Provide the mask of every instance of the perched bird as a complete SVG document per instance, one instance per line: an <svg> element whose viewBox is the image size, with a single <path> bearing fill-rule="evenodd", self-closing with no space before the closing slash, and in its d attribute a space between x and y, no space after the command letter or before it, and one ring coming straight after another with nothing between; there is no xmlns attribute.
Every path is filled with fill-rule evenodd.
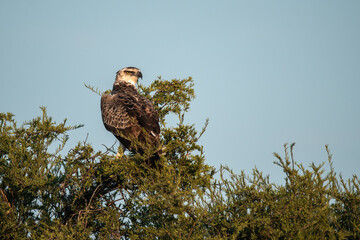
<svg viewBox="0 0 360 240"><path fill-rule="evenodd" d="M112 133L126 149L133 152L143 154L148 147L155 149L160 145L160 131L158 114L151 102L146 98L139 94L136 88L136 84L139 78L142 78L142 73L137 67L126 67L117 72L112 91L108 94L103 94L101 98L101 107L102 119L106 129ZM157 152L149 159L149 163L152 164L159 158L159 153Z"/></svg>

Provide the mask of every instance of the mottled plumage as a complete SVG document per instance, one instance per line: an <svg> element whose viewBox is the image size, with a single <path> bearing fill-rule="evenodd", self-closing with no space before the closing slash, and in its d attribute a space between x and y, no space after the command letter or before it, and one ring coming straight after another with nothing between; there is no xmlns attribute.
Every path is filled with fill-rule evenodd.
<svg viewBox="0 0 360 240"><path fill-rule="evenodd" d="M144 151L143 147L146 146L158 147L160 142L159 139L160 130L159 123L159 117L151 102L146 98L140 95L136 89L135 85L139 77L142 78L142 75L139 69L134 67L126 67L117 72L116 79L110 94L103 94L101 98L101 105L102 119L106 129L112 133L121 142L123 146L131 151L136 152L143 153Z"/></svg>

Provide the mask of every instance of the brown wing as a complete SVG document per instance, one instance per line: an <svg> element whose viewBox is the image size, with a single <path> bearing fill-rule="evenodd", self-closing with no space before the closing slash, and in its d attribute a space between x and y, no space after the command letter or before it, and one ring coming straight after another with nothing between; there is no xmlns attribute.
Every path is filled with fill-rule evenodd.
<svg viewBox="0 0 360 240"><path fill-rule="evenodd" d="M139 123L142 128L147 132L153 136L158 138L159 134L160 134L159 119L158 115L151 102L146 98L138 94L137 96L131 95L131 99L133 97L135 98L130 101L126 101L125 104L128 104L127 107L130 111L127 113L131 116L135 116Z"/></svg>
<svg viewBox="0 0 360 240"><path fill-rule="evenodd" d="M131 144L131 140L135 138L139 141L144 143L148 143L152 145L157 145L159 142L159 137L160 129L158 121L158 115L150 101L137 93L136 89L132 88L122 89L122 91L110 94L104 94L101 98L101 105L102 117L105 127L117 137L123 145L128 149Z"/></svg>

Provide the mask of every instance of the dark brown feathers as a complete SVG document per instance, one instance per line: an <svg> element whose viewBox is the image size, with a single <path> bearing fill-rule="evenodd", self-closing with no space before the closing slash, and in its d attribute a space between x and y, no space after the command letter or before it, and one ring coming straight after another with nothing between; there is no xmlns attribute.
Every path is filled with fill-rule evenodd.
<svg viewBox="0 0 360 240"><path fill-rule="evenodd" d="M115 137L121 142L123 146L131 151L142 153L144 152L143 146L151 146L155 148L159 146L159 133L160 135L159 119L158 115L152 104L149 100L138 93L134 85L133 84L121 81L116 81L110 94L103 94L101 98L101 105L102 119L106 129L114 134Z"/></svg>

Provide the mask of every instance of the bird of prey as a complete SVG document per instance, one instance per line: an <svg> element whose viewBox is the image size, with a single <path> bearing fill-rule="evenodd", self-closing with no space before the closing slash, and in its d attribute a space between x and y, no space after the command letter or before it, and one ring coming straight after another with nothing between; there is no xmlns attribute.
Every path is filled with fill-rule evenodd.
<svg viewBox="0 0 360 240"><path fill-rule="evenodd" d="M139 94L136 88L136 84L139 78L142 78L142 73L137 67L126 67L117 72L112 91L108 94L103 94L101 98L101 107L102 119L106 129L112 133L119 140L123 147L133 152L143 154L148 147L157 148L160 144L160 131L158 114L151 102L146 98ZM154 164L154 161L159 158L158 152L149 159L151 164Z"/></svg>

